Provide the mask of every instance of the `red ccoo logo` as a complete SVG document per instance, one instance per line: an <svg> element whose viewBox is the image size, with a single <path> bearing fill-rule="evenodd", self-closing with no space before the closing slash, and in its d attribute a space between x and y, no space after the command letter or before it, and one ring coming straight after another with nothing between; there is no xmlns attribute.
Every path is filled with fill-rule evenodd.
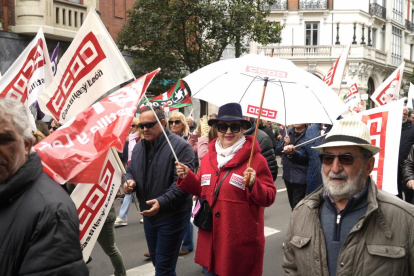
<svg viewBox="0 0 414 276"><path fill-rule="evenodd" d="M287 78L288 74L287 72L269 69L261 68L253 66L247 66L246 68L246 72L252 73L269 76L281 78Z"/></svg>

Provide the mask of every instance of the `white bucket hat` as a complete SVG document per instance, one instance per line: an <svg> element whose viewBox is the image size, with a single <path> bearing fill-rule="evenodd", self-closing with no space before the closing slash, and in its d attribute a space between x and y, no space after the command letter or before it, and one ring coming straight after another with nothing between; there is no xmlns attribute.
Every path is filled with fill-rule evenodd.
<svg viewBox="0 0 414 276"><path fill-rule="evenodd" d="M370 133L367 125L360 121L351 121L341 120L335 122L331 130L326 137L324 141L321 145L317 147L313 147L313 148L323 153L324 148L330 147L349 146L359 146L364 148L370 151L374 155L378 153L381 149L380 147L374 146L371 143Z"/></svg>

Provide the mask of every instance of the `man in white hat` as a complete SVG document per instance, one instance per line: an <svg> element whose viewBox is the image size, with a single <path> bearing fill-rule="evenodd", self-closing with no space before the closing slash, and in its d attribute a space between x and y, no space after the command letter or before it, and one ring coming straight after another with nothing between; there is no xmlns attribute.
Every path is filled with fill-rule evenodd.
<svg viewBox="0 0 414 276"><path fill-rule="evenodd" d="M414 275L414 207L391 195L376 188L375 182L369 177L375 162L374 156L381 149L372 145L368 127L362 122L341 120L336 122L322 145L314 148L320 152L321 168L323 185L316 190L297 205L292 213L290 223L285 242L285 253L283 264L286 275Z"/></svg>

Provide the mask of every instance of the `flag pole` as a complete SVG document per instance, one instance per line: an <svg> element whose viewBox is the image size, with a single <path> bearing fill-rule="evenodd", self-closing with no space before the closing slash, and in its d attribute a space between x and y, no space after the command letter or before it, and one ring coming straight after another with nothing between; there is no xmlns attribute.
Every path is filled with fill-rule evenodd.
<svg viewBox="0 0 414 276"><path fill-rule="evenodd" d="M258 126L259 126L262 109L264 99L268 81L270 79L267 77L264 78L264 83L261 101L259 110L258 115L256 121L255 131L253 139L252 146L250 154L250 156L247 167L251 167L254 151L257 134L258 130ZM249 173L248 173L246 178L245 187L248 187L248 185L250 181L251 174ZM273 57L274 49L272 49L271 56L272 57Z"/></svg>
<svg viewBox="0 0 414 276"><path fill-rule="evenodd" d="M148 99L146 95L146 93L144 93L144 96L148 103L148 105L151 109L152 110L155 117L159 125L160 125L167 142L175 158L176 162L180 162L179 161L174 150L168 137L164 129L152 106L152 104Z"/></svg>

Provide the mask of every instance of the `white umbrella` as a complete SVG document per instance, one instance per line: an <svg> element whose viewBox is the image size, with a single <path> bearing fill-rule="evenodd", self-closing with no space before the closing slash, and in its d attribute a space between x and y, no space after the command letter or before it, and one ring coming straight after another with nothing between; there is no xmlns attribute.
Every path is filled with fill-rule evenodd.
<svg viewBox="0 0 414 276"><path fill-rule="evenodd" d="M287 125L303 123L332 123L340 114L347 110L345 105L335 92L320 79L314 75L301 69L288 60L255 55L247 55L240 58L219 61L202 68L184 78L191 90L192 97L201 99L219 106L231 102L240 102L244 116L257 117L264 85L267 84L266 92L263 103L261 118Z"/></svg>

